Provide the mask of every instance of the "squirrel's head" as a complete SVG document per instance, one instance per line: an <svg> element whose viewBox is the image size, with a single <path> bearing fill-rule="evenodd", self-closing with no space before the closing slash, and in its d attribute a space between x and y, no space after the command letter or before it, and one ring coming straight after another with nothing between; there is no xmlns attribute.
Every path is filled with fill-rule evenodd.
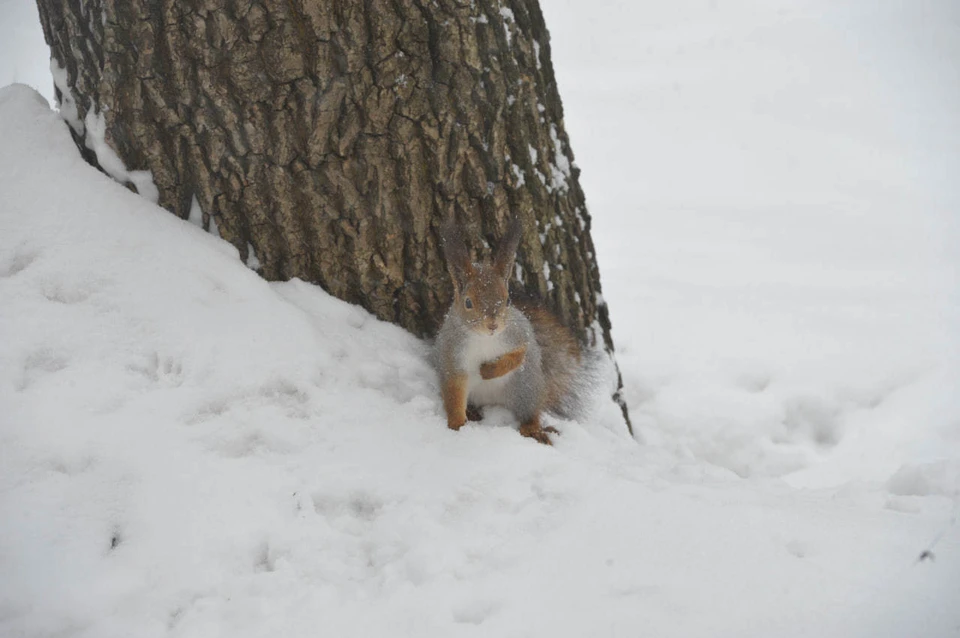
<svg viewBox="0 0 960 638"><path fill-rule="evenodd" d="M451 221L444 225L441 231L448 270L454 285L454 299L451 311L457 313L468 327L480 334L495 335L505 328L509 303L508 284L512 274L516 251L520 240L520 225L515 219L509 226L496 251L492 261L473 263L458 228Z"/></svg>

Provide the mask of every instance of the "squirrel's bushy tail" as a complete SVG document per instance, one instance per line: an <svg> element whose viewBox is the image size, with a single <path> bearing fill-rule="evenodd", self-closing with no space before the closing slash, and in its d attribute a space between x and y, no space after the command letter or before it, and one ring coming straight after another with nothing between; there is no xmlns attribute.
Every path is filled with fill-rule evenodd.
<svg viewBox="0 0 960 638"><path fill-rule="evenodd" d="M561 402L561 410L555 412L559 417L582 421L593 413L597 406L597 401L602 398L608 397L613 390L605 391L610 387L615 388L615 382L611 382L611 374L615 376L616 372L613 368L610 357L602 348L582 349L579 363L570 379L567 391Z"/></svg>
<svg viewBox="0 0 960 638"><path fill-rule="evenodd" d="M579 419L588 413L593 398L606 378L607 358L602 350L584 349L570 330L559 321L556 316L540 305L529 302L517 302L517 307L531 322L536 340L542 353L542 367L547 386L542 408L562 418L569 419Z"/></svg>

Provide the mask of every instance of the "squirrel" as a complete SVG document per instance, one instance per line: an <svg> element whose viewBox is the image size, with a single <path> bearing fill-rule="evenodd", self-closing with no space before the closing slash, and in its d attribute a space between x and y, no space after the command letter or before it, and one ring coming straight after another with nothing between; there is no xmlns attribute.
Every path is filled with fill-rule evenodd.
<svg viewBox="0 0 960 638"><path fill-rule="evenodd" d="M551 446L550 433L559 434L555 428L541 426L540 415L543 410L566 418L576 412L577 397L571 395L582 362L581 346L575 335L548 310L534 303L512 303L508 291L521 234L521 225L515 220L510 223L491 260L473 264L458 227L450 220L440 230L448 270L454 286L453 302L438 333L435 345L443 402L449 429L458 430L469 420L479 420L481 407L495 405L507 408L519 419L521 435Z"/></svg>

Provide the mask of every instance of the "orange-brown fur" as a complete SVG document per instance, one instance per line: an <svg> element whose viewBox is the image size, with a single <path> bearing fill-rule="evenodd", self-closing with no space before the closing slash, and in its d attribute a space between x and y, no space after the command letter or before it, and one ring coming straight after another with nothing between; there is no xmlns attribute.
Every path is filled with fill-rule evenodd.
<svg viewBox="0 0 960 638"><path fill-rule="evenodd" d="M467 417L467 376L463 374L450 376L445 382L442 389L443 401L449 429L458 430L466 423Z"/></svg>
<svg viewBox="0 0 960 638"><path fill-rule="evenodd" d="M497 358L497 359L485 363L480 366L480 374L483 379L488 380L504 376L518 367L523 363L526 352L526 346L522 346Z"/></svg>

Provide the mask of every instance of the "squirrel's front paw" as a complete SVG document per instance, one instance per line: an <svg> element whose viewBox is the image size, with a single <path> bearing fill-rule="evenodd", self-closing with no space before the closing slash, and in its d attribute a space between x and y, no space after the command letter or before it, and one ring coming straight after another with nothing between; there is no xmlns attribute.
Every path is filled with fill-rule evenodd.
<svg viewBox="0 0 960 638"><path fill-rule="evenodd" d="M495 362L486 362L480 365L480 375L482 379L487 380L493 379L499 377L499 365Z"/></svg>
<svg viewBox="0 0 960 638"><path fill-rule="evenodd" d="M484 362L480 366L481 379L488 380L501 377L511 372L521 366L524 362L526 350L526 346L522 346L503 355L492 361Z"/></svg>

